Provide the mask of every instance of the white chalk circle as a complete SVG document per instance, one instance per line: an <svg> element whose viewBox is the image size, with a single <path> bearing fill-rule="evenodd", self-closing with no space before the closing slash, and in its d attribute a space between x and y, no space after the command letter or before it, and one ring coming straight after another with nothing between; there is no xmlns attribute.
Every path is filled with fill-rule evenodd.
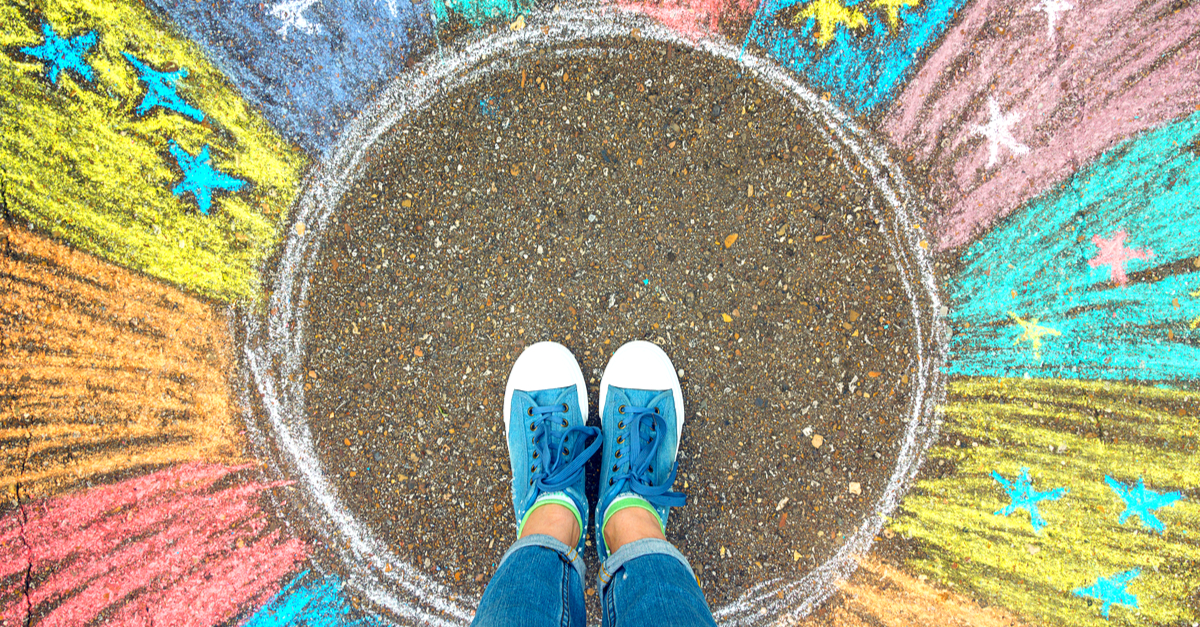
<svg viewBox="0 0 1200 627"><path fill-rule="evenodd" d="M523 30L506 29L433 57L403 74L347 128L336 149L311 174L294 209L293 222L305 228L291 228L270 282L270 301L262 310L244 312L246 391L262 400L257 413L247 409L247 424L269 472L295 483L286 509L305 518L300 522L322 536L324 546L346 579L348 592L371 602L388 621L437 625L466 625L472 617L479 598L459 596L408 564L351 513L323 472L305 416L304 375L306 308L309 279L326 228L346 189L363 174L363 157L393 126L428 107L435 98L469 85L531 54L586 54L578 45L605 47L612 37L634 37L682 46L738 64L742 71L777 91L814 122L857 185L881 197L887 208L873 207L912 308L915 375L910 380L906 426L894 469L886 486L863 523L828 560L796 581L778 579L759 583L728 605L713 610L721 626L785 623L808 614L835 591L837 582L849 576L905 493L938 429L937 408L944 396L941 368L947 352L947 331L939 314L941 305L929 255L919 243L926 236L917 219L926 206L882 148L846 115L818 97L775 63L718 41L691 42L640 14L621 11L601 4L533 14Z"/></svg>

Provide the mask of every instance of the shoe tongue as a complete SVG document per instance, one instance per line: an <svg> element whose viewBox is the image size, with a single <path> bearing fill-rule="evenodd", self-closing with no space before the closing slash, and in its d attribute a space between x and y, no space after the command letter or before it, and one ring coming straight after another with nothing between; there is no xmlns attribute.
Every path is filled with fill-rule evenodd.
<svg viewBox="0 0 1200 627"><path fill-rule="evenodd" d="M575 392L575 386L567 386L567 387L539 390L531 392L523 391L514 391L528 397L533 404L540 406L557 405L569 401L568 395Z"/></svg>
<svg viewBox="0 0 1200 627"><path fill-rule="evenodd" d="M614 391L618 394L612 399L618 404L626 404L639 407L650 407L667 397L673 396L671 390L645 390L625 388L615 388Z"/></svg>

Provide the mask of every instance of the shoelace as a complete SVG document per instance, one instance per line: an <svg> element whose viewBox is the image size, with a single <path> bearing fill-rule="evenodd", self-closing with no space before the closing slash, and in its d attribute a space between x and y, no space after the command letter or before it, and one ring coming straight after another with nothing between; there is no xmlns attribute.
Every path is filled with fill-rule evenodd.
<svg viewBox="0 0 1200 627"><path fill-rule="evenodd" d="M618 489L611 490L609 499L622 491L618 484L623 481L628 481L630 490L644 498L653 505L663 507L681 507L686 505L686 497L685 493L669 491L674 483L678 468L678 461L673 464L668 476L661 485L652 485L649 474L652 463L661 442L660 435L668 428L665 421L654 408L625 406L626 414L630 415L628 423L633 435L629 438L629 459L625 472L612 475L609 481ZM641 428L644 420L650 420L651 436L648 446L644 447L641 435Z"/></svg>
<svg viewBox="0 0 1200 627"><path fill-rule="evenodd" d="M534 449L531 484L536 484L540 491L531 489L525 506L531 505L539 493L561 491L577 482L587 463L603 444L599 438L601 431L598 427L584 426L572 426L565 430L557 443L549 443L548 430L544 423L555 414L566 414L566 404L531 407L528 412L536 418L529 427L535 432L533 437ZM576 433L583 434L585 443L590 436L590 441L581 453L571 456L566 444L570 436ZM564 416L563 421L565 426L566 420Z"/></svg>

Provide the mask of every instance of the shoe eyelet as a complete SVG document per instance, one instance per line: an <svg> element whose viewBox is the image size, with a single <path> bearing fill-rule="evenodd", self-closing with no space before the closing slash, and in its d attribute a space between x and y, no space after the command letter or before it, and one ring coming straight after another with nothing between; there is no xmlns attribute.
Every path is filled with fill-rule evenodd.
<svg viewBox="0 0 1200 627"><path fill-rule="evenodd" d="M617 426L618 429L624 429L625 425L626 424L622 421L619 421L618 425Z"/></svg>
<svg viewBox="0 0 1200 627"><path fill-rule="evenodd" d="M622 451L616 451L615 455L614 456L619 459L622 455Z"/></svg>
<svg viewBox="0 0 1200 627"><path fill-rule="evenodd" d="M532 456L534 460L539 458L539 452L535 451L534 451Z"/></svg>
<svg viewBox="0 0 1200 627"><path fill-rule="evenodd" d="M537 470L537 469L536 465L532 466L530 472L536 472Z"/></svg>
<svg viewBox="0 0 1200 627"><path fill-rule="evenodd" d="M616 441L617 444L619 445L624 443L624 438L623 436L619 436Z"/></svg>
<svg viewBox="0 0 1200 627"><path fill-rule="evenodd" d="M617 464L614 464L612 468L612 472L617 472L619 468Z"/></svg>
<svg viewBox="0 0 1200 627"><path fill-rule="evenodd" d="M530 481L530 482L531 487L534 483L534 481L532 478Z"/></svg>
<svg viewBox="0 0 1200 627"><path fill-rule="evenodd" d="M613 485L614 482L613 479L610 478L608 483L610 484L608 485Z"/></svg>
<svg viewBox="0 0 1200 627"><path fill-rule="evenodd" d="M531 416L532 418L533 414L533 407L529 407L527 410L527 415Z"/></svg>
<svg viewBox="0 0 1200 627"><path fill-rule="evenodd" d="M565 419L563 419L562 422L562 426L564 427L568 427L569 425L568 421Z"/></svg>
<svg viewBox="0 0 1200 627"><path fill-rule="evenodd" d="M653 467L651 466L648 467L648 472L653 472Z"/></svg>
<svg viewBox="0 0 1200 627"><path fill-rule="evenodd" d="M623 404L618 407L618 413L623 415L624 413L625 415L625 409L626 405Z"/></svg>
<svg viewBox="0 0 1200 627"><path fill-rule="evenodd" d="M569 411L569 407L567 403L563 402L565 403L562 403L563 411L565 412Z"/></svg>
<svg viewBox="0 0 1200 627"><path fill-rule="evenodd" d="M537 427L537 425L535 424L531 424L530 426L530 430L532 431L536 431Z"/></svg>
<svg viewBox="0 0 1200 627"><path fill-rule="evenodd" d="M656 414L660 414L660 411L658 407L655 407L654 409L654 413Z"/></svg>

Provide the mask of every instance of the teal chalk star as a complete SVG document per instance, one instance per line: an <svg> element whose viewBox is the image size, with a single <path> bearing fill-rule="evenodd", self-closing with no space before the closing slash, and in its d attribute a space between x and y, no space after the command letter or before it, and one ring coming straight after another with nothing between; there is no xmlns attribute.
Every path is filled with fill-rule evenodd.
<svg viewBox="0 0 1200 627"><path fill-rule="evenodd" d="M137 115L143 115L156 106L177 112L191 118L197 122L203 121L204 116L203 112L185 103L176 91L176 84L188 75L187 68L181 68L174 72L158 72L127 52L122 52L124 56L139 74L139 79L146 85L147 90L136 110Z"/></svg>
<svg viewBox="0 0 1200 627"><path fill-rule="evenodd" d="M179 196L184 193L192 193L202 214L208 215L211 205L211 196L214 189L237 191L245 185L246 181L225 174L212 167L208 145L204 146L198 155L193 156L180 147L173 139L169 141L169 151L175 158L183 174L183 180L171 190L174 195Z"/></svg>
<svg viewBox="0 0 1200 627"><path fill-rule="evenodd" d="M1105 480L1110 487L1125 503L1126 508L1119 518L1117 523L1122 524L1130 517L1134 515L1138 516L1143 526L1155 530L1161 534L1165 532L1164 525L1150 510L1170 506L1182 499L1181 493L1177 491L1163 494L1145 488L1143 478L1139 477L1136 487L1128 487L1112 478L1106 475Z"/></svg>
<svg viewBox="0 0 1200 627"><path fill-rule="evenodd" d="M60 73L66 70L71 70L90 83L93 79L93 70L83 57L97 41L97 34L93 31L65 39L59 36L47 22L43 22L42 29L44 40L42 45L23 47L19 50L25 54L41 60L45 63L46 75L52 84L56 84Z"/></svg>
<svg viewBox="0 0 1200 627"><path fill-rule="evenodd" d="M1127 586L1130 581L1140 575L1141 569L1133 569L1112 576L1108 578L1099 578L1093 586L1074 589L1071 593L1076 596L1093 598L1103 602L1101 613L1103 617L1108 618L1110 609L1113 604L1123 605L1138 609L1138 598L1127 591Z"/></svg>
<svg viewBox="0 0 1200 627"><path fill-rule="evenodd" d="M1061 487L1050 491L1042 492L1033 489L1027 468L1023 468L1020 476L1015 485L1005 479L996 471L991 472L992 477L1001 484L1012 500L1011 504L996 512L995 515L1007 516L1019 509L1026 509L1030 514L1031 523L1036 534L1038 533L1047 525L1041 517L1037 506L1038 502L1058 500L1067 492L1067 488Z"/></svg>

